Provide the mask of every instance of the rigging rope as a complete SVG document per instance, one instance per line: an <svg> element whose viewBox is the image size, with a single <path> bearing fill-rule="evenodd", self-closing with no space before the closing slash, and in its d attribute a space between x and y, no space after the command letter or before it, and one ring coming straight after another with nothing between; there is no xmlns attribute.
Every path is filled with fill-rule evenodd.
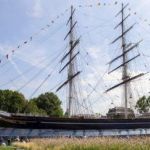
<svg viewBox="0 0 150 150"><path fill-rule="evenodd" d="M43 63L43 62L47 61L47 55L45 58L41 60L33 66L29 67L29 68L20 74L15 77L10 79L11 80L5 83L0 85L0 87L6 86L7 85L15 81L24 75L32 71L33 71L34 66L36 66ZM62 51L62 52L57 54L56 57L52 58L52 60L50 62L52 63L53 62L62 55L65 51L63 50L66 50L67 47L65 47ZM59 53L59 50L58 51Z"/></svg>
<svg viewBox="0 0 150 150"><path fill-rule="evenodd" d="M61 53L58 55L53 59L43 68L39 70L37 74L36 74L27 82L18 89L18 91L22 90L25 86L29 84L38 76L42 73L44 73L41 71L43 71L49 67L51 65L60 57L62 53ZM63 53L65 52L63 51L62 51Z"/></svg>
<svg viewBox="0 0 150 150"><path fill-rule="evenodd" d="M31 95L29 99L31 99L33 96L44 84L50 77L52 74L54 70L52 72L47 75L47 76L40 84L34 91ZM56 69L56 68L55 67L55 69Z"/></svg>

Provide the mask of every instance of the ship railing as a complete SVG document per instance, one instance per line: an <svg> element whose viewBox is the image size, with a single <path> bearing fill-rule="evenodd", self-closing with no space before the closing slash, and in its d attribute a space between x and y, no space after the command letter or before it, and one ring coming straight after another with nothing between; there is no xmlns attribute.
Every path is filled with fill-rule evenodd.
<svg viewBox="0 0 150 150"><path fill-rule="evenodd" d="M23 113L12 113L12 115L23 116L28 116L39 117L43 117L43 115L36 115ZM44 115L44 117L49 117L45 115Z"/></svg>
<svg viewBox="0 0 150 150"><path fill-rule="evenodd" d="M0 115L5 116L11 116L11 114L4 111L0 111Z"/></svg>

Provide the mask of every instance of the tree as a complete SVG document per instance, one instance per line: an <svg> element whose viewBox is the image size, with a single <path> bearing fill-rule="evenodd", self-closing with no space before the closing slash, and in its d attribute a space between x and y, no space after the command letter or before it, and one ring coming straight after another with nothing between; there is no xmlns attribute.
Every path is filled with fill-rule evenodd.
<svg viewBox="0 0 150 150"><path fill-rule="evenodd" d="M23 96L24 95L16 91L6 90L0 90L0 110L6 111L12 113L17 113L22 112L24 107L26 103L25 97Z"/></svg>
<svg viewBox="0 0 150 150"><path fill-rule="evenodd" d="M45 111L47 114L47 115L52 116L63 116L63 111L61 107L61 102L59 98L53 93L51 93L47 92L47 93L39 95L38 97L31 100L31 101L35 102L38 108Z"/></svg>
<svg viewBox="0 0 150 150"><path fill-rule="evenodd" d="M150 95L147 99L146 96L144 96L140 98L137 102L135 108L138 109L138 110L140 113L144 113L149 112L150 108Z"/></svg>
<svg viewBox="0 0 150 150"><path fill-rule="evenodd" d="M20 93L16 91L8 90L0 90L0 110L1 110L12 113L26 113L34 115L42 115L57 116L61 116L63 115L63 111L61 107L61 102L58 97L54 94L52 93L48 93L42 94L36 98L32 99L29 101L26 100L23 94Z"/></svg>
<svg viewBox="0 0 150 150"><path fill-rule="evenodd" d="M25 109L24 107L23 113L35 115L47 115L46 111L42 110L44 109L39 109L36 104L35 101L31 100L29 101L27 101L26 104Z"/></svg>

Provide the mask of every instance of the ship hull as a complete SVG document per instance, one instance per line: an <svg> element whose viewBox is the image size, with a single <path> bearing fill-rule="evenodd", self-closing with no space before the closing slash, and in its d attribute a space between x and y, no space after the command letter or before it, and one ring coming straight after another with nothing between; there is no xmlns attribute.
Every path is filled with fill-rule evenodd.
<svg viewBox="0 0 150 150"><path fill-rule="evenodd" d="M73 118L56 118L44 117L30 116L26 116L8 115L0 115L0 126L3 127L25 129L54 129L73 130L96 130L115 129L133 129L146 128L150 128L150 119L93 119Z"/></svg>

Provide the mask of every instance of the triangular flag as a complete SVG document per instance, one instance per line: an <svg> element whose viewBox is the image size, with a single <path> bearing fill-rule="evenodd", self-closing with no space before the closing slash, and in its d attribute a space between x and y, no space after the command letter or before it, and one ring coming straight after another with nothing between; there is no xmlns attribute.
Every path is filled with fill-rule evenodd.
<svg viewBox="0 0 150 150"><path fill-rule="evenodd" d="M14 50L12 50L13 55L14 54Z"/></svg>
<svg viewBox="0 0 150 150"><path fill-rule="evenodd" d="M7 60L9 57L8 53L6 56Z"/></svg>

